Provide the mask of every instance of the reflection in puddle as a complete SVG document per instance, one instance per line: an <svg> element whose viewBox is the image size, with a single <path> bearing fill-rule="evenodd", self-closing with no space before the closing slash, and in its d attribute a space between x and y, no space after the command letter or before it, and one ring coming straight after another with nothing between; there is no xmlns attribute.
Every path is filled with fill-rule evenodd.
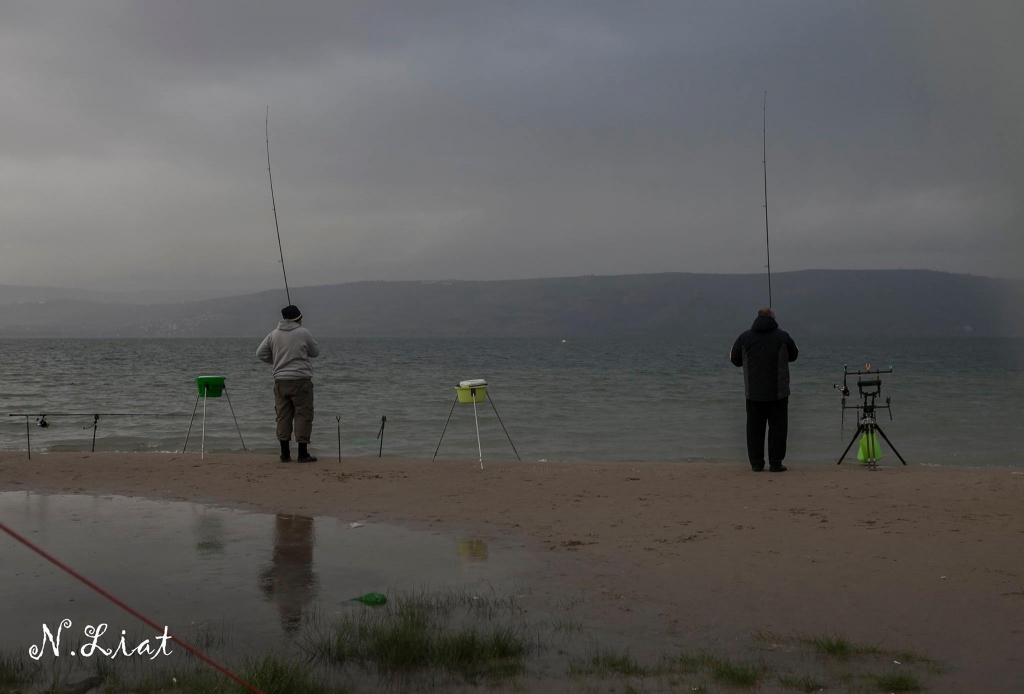
<svg viewBox="0 0 1024 694"><path fill-rule="evenodd" d="M457 541L457 554L460 560L464 563L477 563L486 561L488 558L488 547L485 541L477 539L462 539Z"/></svg>
<svg viewBox="0 0 1024 694"><path fill-rule="evenodd" d="M528 553L476 539L458 539L443 534L372 523L354 530L346 519L285 514L267 515L179 502L163 502L132 498L0 492L0 519L140 612L184 635L209 625L230 624L234 649L273 647L292 637L312 611L330 616L344 610L343 603L356 595L397 590L459 588L510 591L535 565ZM5 599L0 602L0 648L24 648L38 641L43 623L54 625L67 617L80 635L83 625L107 623L110 633L137 632L141 625L109 602L16 543L0 537L0 581Z"/></svg>
<svg viewBox="0 0 1024 694"><path fill-rule="evenodd" d="M196 549L201 554L219 554L224 552L223 529L223 519L219 514L202 513L197 517L194 528L194 532L196 539Z"/></svg>
<svg viewBox="0 0 1024 694"><path fill-rule="evenodd" d="M278 513L275 518L273 554L270 566L260 573L260 587L266 597L276 604L282 628L289 633L297 631L301 625L304 609L312 603L316 590L316 578L313 568L314 519L306 516Z"/></svg>

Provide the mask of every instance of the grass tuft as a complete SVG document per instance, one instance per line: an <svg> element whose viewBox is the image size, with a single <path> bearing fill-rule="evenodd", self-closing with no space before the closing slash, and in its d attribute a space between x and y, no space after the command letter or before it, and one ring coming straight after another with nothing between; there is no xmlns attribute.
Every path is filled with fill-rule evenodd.
<svg viewBox="0 0 1024 694"><path fill-rule="evenodd" d="M246 662L240 676L265 694L290 694L294 692L302 692L306 694L330 694L345 691L336 687L327 685L319 678L312 674L307 665L286 661L276 655L266 655L259 658L251 659Z"/></svg>
<svg viewBox="0 0 1024 694"><path fill-rule="evenodd" d="M843 660L847 660L857 652L855 645L847 639L841 636L833 634L833 635L826 634L821 636L803 637L801 641L810 646L823 655Z"/></svg>
<svg viewBox="0 0 1024 694"><path fill-rule="evenodd" d="M876 686L880 691L891 692L921 692L922 686L918 679L912 673L902 672L891 672L878 675L871 675Z"/></svg>
<svg viewBox="0 0 1024 694"><path fill-rule="evenodd" d="M37 679L41 670L37 664L31 663L18 654L4 652L0 652L0 687L17 687L29 685Z"/></svg>
<svg viewBox="0 0 1024 694"><path fill-rule="evenodd" d="M896 652L886 650L877 645L855 643L837 634L827 634L819 636L806 636L798 637L798 641L811 647L822 655L842 660L847 660L855 656L879 656L896 655ZM909 653L907 650L899 653Z"/></svg>
<svg viewBox="0 0 1024 694"><path fill-rule="evenodd" d="M233 639L232 632L232 626L226 622L222 622L217 624L203 623L196 627L194 631L189 634L189 644L201 651L206 651L217 648L231 645Z"/></svg>
<svg viewBox="0 0 1024 694"><path fill-rule="evenodd" d="M763 629L759 629L751 634L754 641L768 646L774 646L783 643L783 638L778 634L769 630Z"/></svg>
<svg viewBox="0 0 1024 694"><path fill-rule="evenodd" d="M567 612L563 615L556 615L551 617L548 621L548 625L555 634L561 632L567 635L583 630L583 625L581 621L575 618L572 613Z"/></svg>
<svg viewBox="0 0 1024 694"><path fill-rule="evenodd" d="M526 627L512 616L519 610L515 603L453 593L436 596L423 593L394 594L386 606L374 610L360 609L330 625L317 625L305 635L302 646L310 657L341 666L350 663L374 669L383 674L397 674L434 669L457 673L472 682L482 677L492 680L508 679L517 675L525 668L523 662L534 646ZM464 619L456 626L451 623L457 610Z"/></svg>
<svg viewBox="0 0 1024 694"><path fill-rule="evenodd" d="M216 686L222 684L218 678L224 677L218 673L208 672L205 665L201 668L195 667L185 669L170 667L147 672L143 677L131 678L124 672L118 671L104 681L103 694L150 694L185 691L209 694L226 690L226 685L217 690Z"/></svg>
<svg viewBox="0 0 1024 694"><path fill-rule="evenodd" d="M935 673L943 672L943 665L938 661L929 657L910 650L896 650L889 653L894 659L904 664L914 664L921 665L930 672Z"/></svg>
<svg viewBox="0 0 1024 694"><path fill-rule="evenodd" d="M103 694L176 694L186 692L190 694L239 694L248 691L222 674L211 669L204 664L185 667L171 667L154 672L150 671L143 678L127 679L119 675L104 683ZM311 670L308 664L289 661L275 654L245 660L238 672L239 676L266 694L289 694L293 692L301 692L311 694L343 694L347 689L326 683Z"/></svg>
<svg viewBox="0 0 1024 694"><path fill-rule="evenodd" d="M719 660L704 650L696 654L685 652L673 655L663 654L658 666L658 672L663 673L688 674L696 673L704 668L712 665Z"/></svg>
<svg viewBox="0 0 1024 694"><path fill-rule="evenodd" d="M728 659L715 659L710 663L711 675L717 682L734 686L756 687L765 671L765 667L761 663L745 662L733 662Z"/></svg>
<svg viewBox="0 0 1024 694"><path fill-rule="evenodd" d="M825 685L815 680L808 675L799 676L788 673L784 673L777 676L781 685L787 688L799 690L807 694L825 689Z"/></svg>
<svg viewBox="0 0 1024 694"><path fill-rule="evenodd" d="M651 670L641 665L636 659L632 657L628 649L621 653L599 648L589 660L574 660L570 662L569 674L577 676L586 675L597 675L616 674L626 676L643 676L651 674Z"/></svg>

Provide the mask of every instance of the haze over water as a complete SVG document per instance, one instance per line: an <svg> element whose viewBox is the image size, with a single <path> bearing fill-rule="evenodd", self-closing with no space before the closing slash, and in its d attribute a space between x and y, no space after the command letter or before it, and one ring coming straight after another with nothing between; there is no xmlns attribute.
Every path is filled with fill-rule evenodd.
<svg viewBox="0 0 1024 694"><path fill-rule="evenodd" d="M541 339L320 339L322 355L315 363L316 413L312 448L324 460L337 458L340 415L342 456L377 456L381 417L387 415L384 456L431 457L460 380L482 377L523 460L574 461L707 460L745 462L742 375L725 358L735 336L686 340L620 339L553 340ZM71 412L85 417L53 417L49 428L31 425L32 450L89 450L94 412L177 413L177 417L109 417L100 419L96 450L180 451L196 398L195 375L225 375L247 448L266 453L276 452L271 369L253 357L259 339L0 340L0 398L4 413ZM832 384L841 382L844 362L854 369L869 361L876 369L894 365L897 373L883 377L883 396L892 396L893 422L883 413L880 424L910 464L1020 466L1017 445L1024 413L1024 340L963 338L800 340L801 357L792 367L789 462L834 464L856 428L855 413L847 412L844 433L840 434L840 396ZM472 406L456 405L438 457L475 459L477 455ZM242 450L226 399L207 403L206 450ZM489 403L478 407L484 460L516 459ZM0 449L25 450L25 417L5 417L0 428ZM188 449L198 451L202 412L201 400ZM899 464L887 447L884 464Z"/></svg>

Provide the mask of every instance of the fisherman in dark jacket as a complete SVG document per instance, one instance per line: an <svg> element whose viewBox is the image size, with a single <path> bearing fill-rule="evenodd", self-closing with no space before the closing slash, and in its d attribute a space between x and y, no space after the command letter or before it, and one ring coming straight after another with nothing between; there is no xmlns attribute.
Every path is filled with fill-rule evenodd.
<svg viewBox="0 0 1024 694"><path fill-rule="evenodd" d="M799 349L787 332L779 329L774 311L766 307L760 309L751 329L739 336L730 353L730 360L735 366L743 368L746 402L746 433L748 456L752 469L756 472L762 471L765 465L764 454L765 430L768 429L768 447L769 471L782 472L788 469L782 464L786 453L788 425L788 398L790 394L789 362L797 360Z"/></svg>

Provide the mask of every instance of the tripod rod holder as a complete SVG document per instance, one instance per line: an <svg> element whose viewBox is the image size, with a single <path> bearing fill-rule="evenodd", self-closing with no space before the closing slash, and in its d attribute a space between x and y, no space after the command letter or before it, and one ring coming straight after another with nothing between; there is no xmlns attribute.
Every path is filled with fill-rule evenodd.
<svg viewBox="0 0 1024 694"><path fill-rule="evenodd" d="M888 369L873 371L868 363L863 371L859 370L852 371L844 364L843 385L834 384L833 388L839 390L842 396L841 403L841 436L844 429L846 409L858 411L858 423L857 430L839 461L841 463L846 454L854 444L861 433L865 434L869 443L869 467L875 469L876 458L874 452L875 441L874 436L877 431L905 466L905 461L879 426L877 422L877 410L887 410L891 421L893 417L891 409L891 397L885 396L884 405L876 402L881 399L882 380L879 375L894 373L894 367L890 365ZM846 400L851 395L847 379L851 376L858 376L857 386L861 404L849 405ZM861 379L860 376L870 376L874 378Z"/></svg>

